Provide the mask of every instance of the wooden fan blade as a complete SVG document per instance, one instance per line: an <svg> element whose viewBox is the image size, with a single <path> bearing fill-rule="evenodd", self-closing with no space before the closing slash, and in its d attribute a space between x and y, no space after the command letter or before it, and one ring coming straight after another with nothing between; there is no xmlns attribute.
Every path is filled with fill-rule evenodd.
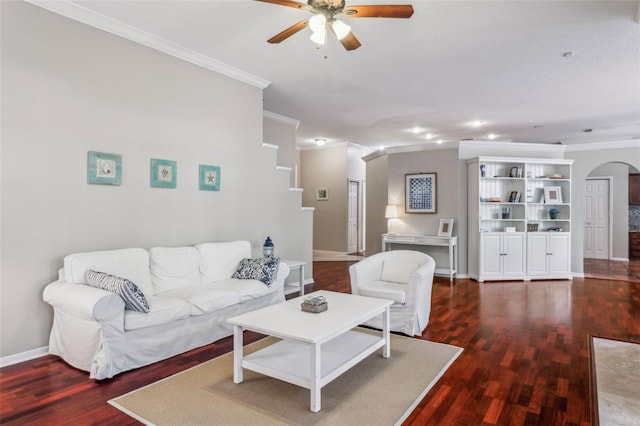
<svg viewBox="0 0 640 426"><path fill-rule="evenodd" d="M380 17L383 18L410 18L413 14L414 11L412 5L362 5L360 6L352 6L345 8L343 13L350 18Z"/></svg>
<svg viewBox="0 0 640 426"><path fill-rule="evenodd" d="M314 10L307 4L301 3L296 1L286 0L254 0L257 1L274 4L289 7L300 9Z"/></svg>
<svg viewBox="0 0 640 426"><path fill-rule="evenodd" d="M304 20L299 22L286 29L280 33L274 36L267 41L270 43L279 43L284 40L295 34L301 30L307 27L309 19Z"/></svg>
<svg viewBox="0 0 640 426"><path fill-rule="evenodd" d="M345 37L340 40L340 41L343 46L347 51L354 50L360 47L362 45L361 44L357 38L353 34L353 32L349 32Z"/></svg>

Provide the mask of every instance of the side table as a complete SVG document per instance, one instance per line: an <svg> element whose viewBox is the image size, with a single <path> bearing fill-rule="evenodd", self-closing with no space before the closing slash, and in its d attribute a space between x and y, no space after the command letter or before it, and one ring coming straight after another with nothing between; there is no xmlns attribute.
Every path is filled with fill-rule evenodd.
<svg viewBox="0 0 640 426"><path fill-rule="evenodd" d="M289 267L291 271L298 270L299 276L299 281L297 287L295 283L291 284L285 284L285 295L293 292L298 291L300 296L304 296L304 267L306 264L306 262L294 260L282 259L281 260L282 263L286 263Z"/></svg>

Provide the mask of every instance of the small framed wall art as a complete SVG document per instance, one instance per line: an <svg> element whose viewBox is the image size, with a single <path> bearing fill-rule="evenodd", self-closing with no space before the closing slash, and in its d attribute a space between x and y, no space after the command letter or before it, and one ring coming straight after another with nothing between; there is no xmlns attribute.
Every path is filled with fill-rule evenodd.
<svg viewBox="0 0 640 426"><path fill-rule="evenodd" d="M317 188L316 191L316 200L320 200L324 201L328 200L328 188Z"/></svg>
<svg viewBox="0 0 640 426"><path fill-rule="evenodd" d="M156 159L150 159L150 183L151 187L176 188L177 182L177 164L175 161Z"/></svg>
<svg viewBox="0 0 640 426"><path fill-rule="evenodd" d="M122 155L90 151L88 153L88 164L87 168L88 184L94 184L115 185L117 186L121 185L122 179Z"/></svg>
<svg viewBox="0 0 640 426"><path fill-rule="evenodd" d="M405 175L405 211L408 213L436 213L437 188L436 173L422 173L418 174L409 174Z"/></svg>
<svg viewBox="0 0 640 426"><path fill-rule="evenodd" d="M451 237L453 227L454 219L440 219L439 227L438 232L438 237Z"/></svg>
<svg viewBox="0 0 640 426"><path fill-rule="evenodd" d="M219 166L203 165L199 165L199 190L220 191L221 170Z"/></svg>

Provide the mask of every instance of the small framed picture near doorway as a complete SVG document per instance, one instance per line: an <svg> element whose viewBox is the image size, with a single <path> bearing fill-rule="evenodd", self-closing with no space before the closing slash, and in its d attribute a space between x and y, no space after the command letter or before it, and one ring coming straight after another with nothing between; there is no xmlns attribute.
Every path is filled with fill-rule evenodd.
<svg viewBox="0 0 640 426"><path fill-rule="evenodd" d="M326 201L328 200L328 188L317 188L316 191L316 198L317 200Z"/></svg>
<svg viewBox="0 0 640 426"><path fill-rule="evenodd" d="M453 227L454 219L440 219L439 227L438 232L438 237L451 237L452 235L452 231Z"/></svg>
<svg viewBox="0 0 640 426"><path fill-rule="evenodd" d="M405 213L436 213L437 188L436 173L422 173L418 174L405 174Z"/></svg>
<svg viewBox="0 0 640 426"><path fill-rule="evenodd" d="M544 188L544 197L545 203L550 204L562 204L562 196L561 187L557 186L550 186Z"/></svg>

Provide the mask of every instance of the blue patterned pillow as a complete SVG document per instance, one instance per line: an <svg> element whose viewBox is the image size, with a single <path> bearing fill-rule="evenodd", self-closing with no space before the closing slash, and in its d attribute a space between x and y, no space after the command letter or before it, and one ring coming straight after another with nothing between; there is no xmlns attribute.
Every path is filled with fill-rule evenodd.
<svg viewBox="0 0 640 426"><path fill-rule="evenodd" d="M261 258L245 258L240 263L237 271L233 274L232 278L243 279L252 279L261 281L268 286L271 285L278 269L280 260L278 257L273 258L269 257L265 257Z"/></svg>
<svg viewBox="0 0 640 426"><path fill-rule="evenodd" d="M149 307L148 302L144 294L135 283L127 279L101 272L90 270L86 270L86 278L89 285L118 294L123 298L127 309L145 313L149 313Z"/></svg>

